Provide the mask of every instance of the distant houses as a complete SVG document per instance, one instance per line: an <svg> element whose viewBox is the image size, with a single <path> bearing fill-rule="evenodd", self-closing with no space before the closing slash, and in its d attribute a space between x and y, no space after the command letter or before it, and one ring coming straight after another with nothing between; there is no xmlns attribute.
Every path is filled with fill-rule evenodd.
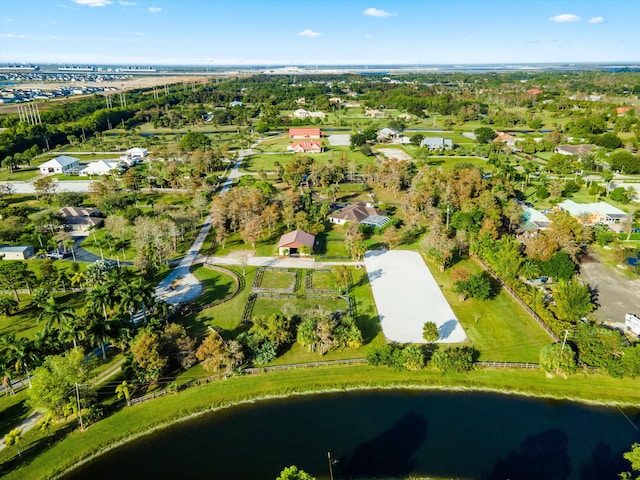
<svg viewBox="0 0 640 480"><path fill-rule="evenodd" d="M63 155L54 158L44 163L39 166L40 173L43 175L58 174L64 174L68 173L72 170L77 169L79 165L79 159L72 157Z"/></svg>
<svg viewBox="0 0 640 480"><path fill-rule="evenodd" d="M84 169L80 170L79 175L83 176L102 175L108 175L119 169L121 164L117 161L103 160L93 162L89 163Z"/></svg>
<svg viewBox="0 0 640 480"><path fill-rule="evenodd" d="M295 142L291 144L287 149L296 153L321 153L323 150L321 143L317 141L303 141L299 142Z"/></svg>
<svg viewBox="0 0 640 480"><path fill-rule="evenodd" d="M428 150L449 149L453 148L453 143L451 139L445 139L441 137L426 137L420 142L420 147L427 148Z"/></svg>
<svg viewBox="0 0 640 480"><path fill-rule="evenodd" d="M322 135L320 128L290 128L289 131L289 139L320 139Z"/></svg>
<svg viewBox="0 0 640 480"><path fill-rule="evenodd" d="M376 109L366 109L365 112L365 116L368 116L374 118L382 118L386 115L381 111Z"/></svg>
<svg viewBox="0 0 640 480"><path fill-rule="evenodd" d="M510 147L514 147L517 139L512 135L505 132L498 132L500 131L496 132L496 136L493 141L493 142L498 143L502 143Z"/></svg>
<svg viewBox="0 0 640 480"><path fill-rule="evenodd" d="M326 118L326 114L320 111L308 111L304 109L298 109L291 115L294 117L299 119L310 118Z"/></svg>
<svg viewBox="0 0 640 480"><path fill-rule="evenodd" d="M599 148L597 145L589 144L574 145L566 144L560 144L554 149L555 153L566 155L575 155L581 157L589 154L595 149Z"/></svg>

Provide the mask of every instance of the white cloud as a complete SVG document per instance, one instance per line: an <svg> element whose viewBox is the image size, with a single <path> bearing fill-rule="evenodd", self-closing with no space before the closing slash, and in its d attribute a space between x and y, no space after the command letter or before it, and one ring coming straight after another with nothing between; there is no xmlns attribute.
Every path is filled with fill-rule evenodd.
<svg viewBox="0 0 640 480"><path fill-rule="evenodd" d="M15 21L13 18L12 18L6 20L8 21L6 22L11 23Z"/></svg>
<svg viewBox="0 0 640 480"><path fill-rule="evenodd" d="M377 38L373 35L369 34L365 34L365 39L374 39Z"/></svg>
<svg viewBox="0 0 640 480"><path fill-rule="evenodd" d="M394 13L388 12L384 10L371 7L363 11L363 14L367 16L378 17L387 17L397 15Z"/></svg>
<svg viewBox="0 0 640 480"><path fill-rule="evenodd" d="M297 34L300 36L315 38L321 36L322 34L318 32L316 32L310 29L307 29Z"/></svg>
<svg viewBox="0 0 640 480"><path fill-rule="evenodd" d="M551 43L556 42L559 40L557 38L551 37L543 37L539 38L525 41L525 43Z"/></svg>
<svg viewBox="0 0 640 480"><path fill-rule="evenodd" d="M135 6L136 4L136 2L131 2L119 0L118 4L125 6Z"/></svg>
<svg viewBox="0 0 640 480"><path fill-rule="evenodd" d="M551 17L550 16L550 20L557 23L561 23L578 22L581 20L577 15L573 14L561 14Z"/></svg>
<svg viewBox="0 0 640 480"><path fill-rule="evenodd" d="M92 7L103 7L107 5L109 5L113 2L110 0L72 0L72 3L73 2L80 5L84 5Z"/></svg>
<svg viewBox="0 0 640 480"><path fill-rule="evenodd" d="M11 33L7 34L0 34L0 37L5 38L26 38L26 36L21 34L14 34Z"/></svg>
<svg viewBox="0 0 640 480"><path fill-rule="evenodd" d="M60 8L67 9L71 9L72 7L68 5L57 3L56 2L56 6Z"/></svg>
<svg viewBox="0 0 640 480"><path fill-rule="evenodd" d="M588 22L591 24L595 24L604 23L605 21L604 17L601 16L590 18Z"/></svg>
<svg viewBox="0 0 640 480"><path fill-rule="evenodd" d="M163 11L163 9L159 7L149 7L148 10L151 13L159 13Z"/></svg>

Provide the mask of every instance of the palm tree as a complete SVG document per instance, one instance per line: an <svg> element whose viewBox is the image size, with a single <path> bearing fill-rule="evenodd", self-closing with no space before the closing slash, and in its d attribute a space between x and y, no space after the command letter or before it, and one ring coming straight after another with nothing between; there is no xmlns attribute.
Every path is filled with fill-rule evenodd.
<svg viewBox="0 0 640 480"><path fill-rule="evenodd" d="M76 349L78 341L86 337L87 325L79 318L73 315L73 317L65 319L61 327L61 336L66 339L71 339L75 350Z"/></svg>
<svg viewBox="0 0 640 480"><path fill-rule="evenodd" d="M107 308L112 306L114 301L111 290L110 285L97 285L92 290L87 293L86 298L90 309L96 311L101 311L106 321L108 319Z"/></svg>
<svg viewBox="0 0 640 480"><path fill-rule="evenodd" d="M75 313L73 309L61 303L57 303L54 297L50 296L43 306L43 309L37 320L39 322L44 319L46 319L45 329L49 330L53 324L57 324L59 329L65 323L72 322L75 318Z"/></svg>
<svg viewBox="0 0 640 480"><path fill-rule="evenodd" d="M4 337L3 341L9 353L9 357L14 363L15 371L19 373L22 368L27 376L30 387L32 387L28 364L38 360L38 351L34 348L34 344L26 338L22 338L16 339L14 335Z"/></svg>
<svg viewBox="0 0 640 480"><path fill-rule="evenodd" d="M117 394L117 398L120 399L124 396L128 406L130 406L130 394L128 382L124 381L121 384L116 387L115 392Z"/></svg>
<svg viewBox="0 0 640 480"><path fill-rule="evenodd" d="M12 386L12 380L11 376L13 369L13 365L11 365L9 359L3 356L2 361L0 364L0 376L2 379L2 385L5 392L5 396L11 395L15 394L14 390Z"/></svg>
<svg viewBox="0 0 640 480"><path fill-rule="evenodd" d="M92 345L100 345L102 352L103 360L106 360L106 351L105 344L114 338L115 329L112 322L102 319L97 316L93 316L90 320L88 328L86 332L86 337Z"/></svg>
<svg viewBox="0 0 640 480"><path fill-rule="evenodd" d="M15 445L18 451L19 457L23 456L19 447L19 443L22 439L22 429L17 428L12 430L4 436L5 446L8 447Z"/></svg>
<svg viewBox="0 0 640 480"><path fill-rule="evenodd" d="M47 434L45 435L50 435L50 430L53 424L53 417L50 415L45 415L42 419L38 424L38 426L41 432Z"/></svg>
<svg viewBox="0 0 640 480"><path fill-rule="evenodd" d="M78 271L74 273L70 280L72 288L73 287L79 284L80 288L84 288L83 286L84 274L82 271L78 270Z"/></svg>

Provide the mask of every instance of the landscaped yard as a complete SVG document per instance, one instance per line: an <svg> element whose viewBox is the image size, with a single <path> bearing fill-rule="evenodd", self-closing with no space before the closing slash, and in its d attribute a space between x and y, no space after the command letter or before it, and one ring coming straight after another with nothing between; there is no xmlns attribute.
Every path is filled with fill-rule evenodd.
<svg viewBox="0 0 640 480"><path fill-rule="evenodd" d="M461 301L458 294L454 292L450 276L451 268L443 272L427 263L432 273L442 288L444 294L464 329L470 342L480 353L479 360L538 363L541 348L553 342L551 338L519 304L503 289L499 293L493 300L483 300L469 299ZM483 267L471 260L464 260L457 264L466 267L472 275L481 271Z"/></svg>

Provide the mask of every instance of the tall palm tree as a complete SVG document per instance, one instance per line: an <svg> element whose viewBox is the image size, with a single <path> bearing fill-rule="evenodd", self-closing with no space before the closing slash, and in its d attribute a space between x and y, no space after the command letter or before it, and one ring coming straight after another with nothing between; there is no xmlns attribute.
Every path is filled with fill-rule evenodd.
<svg viewBox="0 0 640 480"><path fill-rule="evenodd" d="M45 329L49 330L53 324L57 324L59 329L64 323L73 321L75 318L75 313L73 309L61 303L56 302L55 297L50 296L48 300L42 305L43 309L37 320L39 322L44 319L46 319Z"/></svg>
<svg viewBox="0 0 640 480"><path fill-rule="evenodd" d="M22 429L17 428L12 430L4 436L5 446L8 447L15 445L18 451L19 457L23 456L19 447L19 443L22 439Z"/></svg>
<svg viewBox="0 0 640 480"><path fill-rule="evenodd" d="M114 301L111 289L109 285L97 285L92 290L87 293L86 298L90 309L96 311L101 311L105 320L108 320L107 308L111 307Z"/></svg>
<svg viewBox="0 0 640 480"><path fill-rule="evenodd" d="M86 337L87 329L87 323L80 318L75 316L65 319L62 325L61 324L60 336L65 339L71 339L75 350L78 346L78 340L84 339Z"/></svg>
<svg viewBox="0 0 640 480"><path fill-rule="evenodd" d="M15 371L19 372L23 369L27 377L30 387L32 387L28 365L36 362L39 358L38 351L34 348L34 344L27 338L22 338L16 339L14 334L3 339L3 343L6 345L9 357L14 364Z"/></svg>
<svg viewBox="0 0 640 480"><path fill-rule="evenodd" d="M106 343L113 339L116 333L113 322L103 319L98 316L92 316L90 320L88 328L86 332L86 337L92 345L100 345L102 352L103 360L106 360L106 349L105 347Z"/></svg>
<svg viewBox="0 0 640 480"><path fill-rule="evenodd" d="M8 358L3 356L0 365L0 377L2 380L2 385L6 396L15 394L12 384L12 380L13 366Z"/></svg>

